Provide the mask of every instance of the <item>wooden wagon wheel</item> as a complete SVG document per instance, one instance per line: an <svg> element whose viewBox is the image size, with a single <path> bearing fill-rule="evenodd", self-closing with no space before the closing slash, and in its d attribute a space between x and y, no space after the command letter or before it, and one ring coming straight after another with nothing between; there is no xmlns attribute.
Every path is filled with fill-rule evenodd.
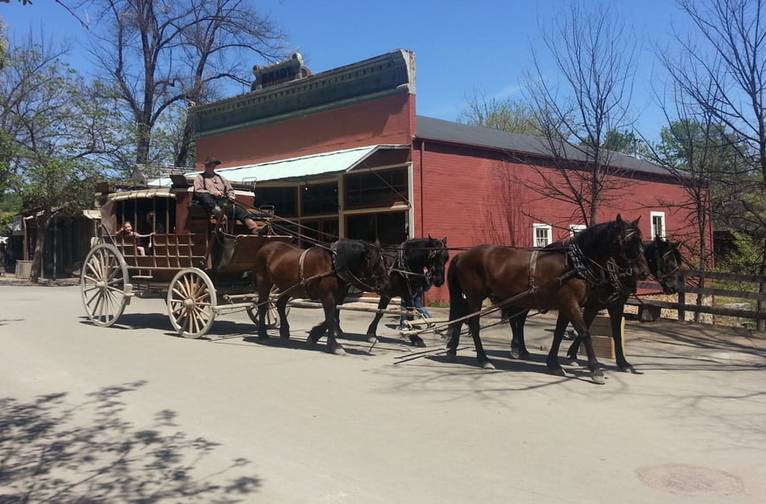
<svg viewBox="0 0 766 504"><path fill-rule="evenodd" d="M107 327L113 325L121 315L129 301L132 291L126 263L122 255L114 245L101 243L93 247L87 255L83 265L80 279L82 299L88 318L97 325Z"/></svg>
<svg viewBox="0 0 766 504"><path fill-rule="evenodd" d="M278 328L280 323L278 312L274 302L269 302L267 305L267 309L265 319L267 329L271 329ZM259 325L257 308L249 307L246 310L250 318L254 324ZM271 292L272 296L278 292L278 288L276 286L272 288ZM290 308L286 307L286 314L289 314Z"/></svg>
<svg viewBox="0 0 766 504"><path fill-rule="evenodd" d="M205 272L197 268L187 268L178 272L170 283L167 296L168 314L172 325L179 335L188 338L199 338L206 334L214 322L216 312L215 308L217 303L216 291L210 278Z"/></svg>

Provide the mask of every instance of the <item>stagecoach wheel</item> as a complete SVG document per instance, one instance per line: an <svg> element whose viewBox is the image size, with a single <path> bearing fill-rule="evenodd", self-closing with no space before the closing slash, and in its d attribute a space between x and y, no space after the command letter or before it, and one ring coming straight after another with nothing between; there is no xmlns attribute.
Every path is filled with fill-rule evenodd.
<svg viewBox="0 0 766 504"><path fill-rule="evenodd" d="M274 329L279 327L280 323L278 312L275 303L271 301L267 303L267 309L265 319L267 329ZM246 310L250 318L254 324L258 325L258 312L257 307L248 307ZM273 297L278 291L277 287L273 287L271 293ZM286 316L290 311L290 307L285 308Z"/></svg>
<svg viewBox="0 0 766 504"><path fill-rule="evenodd" d="M81 277L81 291L83 303L88 317L92 322L99 326L108 327L114 324L124 311L132 292L132 287L129 281L127 266L123 257L119 251L114 245L101 243L93 247L87 255L82 268Z"/></svg>
<svg viewBox="0 0 766 504"><path fill-rule="evenodd" d="M205 272L197 268L187 268L178 272L170 283L167 298L168 311L171 324L179 335L186 338L199 338L205 335L213 324L216 313L215 309L217 301L216 292L211 280Z"/></svg>

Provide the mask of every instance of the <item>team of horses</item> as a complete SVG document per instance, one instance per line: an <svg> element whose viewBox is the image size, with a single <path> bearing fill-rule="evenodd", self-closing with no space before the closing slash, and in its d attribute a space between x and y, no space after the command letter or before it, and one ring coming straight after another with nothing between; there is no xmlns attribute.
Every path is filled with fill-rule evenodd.
<svg viewBox="0 0 766 504"><path fill-rule="evenodd" d="M644 243L638 221L625 221L619 214L615 220L591 226L566 239L543 248L526 249L506 246L482 245L457 252L447 266L449 251L446 239L427 238L408 240L396 246L385 246L360 240L341 239L330 246L319 245L304 249L289 243L275 241L264 245L256 254L254 278L260 299L267 299L276 286L276 306L280 320L280 338L290 338L286 307L290 298L307 298L321 302L325 319L309 331L308 342L314 344L326 335L328 352L339 354L345 352L340 342L339 309L351 287L380 294L378 309L367 331L368 338L375 342L378 324L392 297L400 296L405 306L412 307L415 294L447 282L450 301L449 325L447 333L447 358L455 359L463 324L467 325L473 340L479 365L488 369L494 368L483 347L480 335L480 319L485 301L489 300L508 322L512 331L511 356L518 359L530 358L524 340L524 325L529 310L557 310L558 318L546 364L551 373L564 375L557 354L567 326L570 322L578 335L567 353L570 359L576 359L580 345L584 345L592 378L597 383L604 383L604 376L595 355L589 328L598 311L607 308L611 321L618 368L623 371L638 372L625 358L622 347L621 320L627 298L636 292L639 282L652 275L667 294L682 289L681 257L675 244L659 238ZM267 338L265 319L267 308L263 302L259 307L258 337ZM426 346L418 334L409 334L411 345Z"/></svg>

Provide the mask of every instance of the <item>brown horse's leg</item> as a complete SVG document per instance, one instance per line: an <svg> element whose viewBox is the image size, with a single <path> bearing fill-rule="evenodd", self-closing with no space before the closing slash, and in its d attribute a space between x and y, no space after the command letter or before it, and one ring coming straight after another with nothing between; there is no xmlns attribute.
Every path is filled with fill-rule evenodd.
<svg viewBox="0 0 766 504"><path fill-rule="evenodd" d="M381 311L386 309L390 301L390 297L382 294L381 293L380 298L378 305L378 311L375 315L367 330L366 334L369 342L371 343L376 341L377 337L376 333L379 322L383 316L383 314Z"/></svg>
<svg viewBox="0 0 766 504"><path fill-rule="evenodd" d="M524 360L529 358L530 356L525 344L524 333L524 328L528 312L527 310L517 315L508 320L512 331L511 357L515 359L520 359ZM517 314L519 309L512 307L508 308L511 314Z"/></svg>
<svg viewBox="0 0 766 504"><path fill-rule="evenodd" d="M594 352L591 335L589 330L583 318L578 305L573 301L561 311L570 318L572 324L585 345L588 358L588 366L591 372L591 376L594 382L598 384L605 384L604 376Z"/></svg>
<svg viewBox="0 0 766 504"><path fill-rule="evenodd" d="M546 363L549 371L560 376L566 376L566 374L561 367L558 357L561 342L566 327L569 322L569 318L560 311L558 315L554 332L554 336L552 344L546 360Z"/></svg>
<svg viewBox="0 0 766 504"><path fill-rule="evenodd" d="M622 297L608 307L610 318L613 338L615 346L616 362L619 369L624 372L630 372L636 374L642 374L631 365L625 358L623 347L623 341L624 335L622 329L622 318L624 314L624 300Z"/></svg>
<svg viewBox="0 0 766 504"><path fill-rule="evenodd" d="M309 331L309 335L306 341L311 344L316 344L324 335L326 331L327 325L325 321L323 321L315 326Z"/></svg>
<svg viewBox="0 0 766 504"><path fill-rule="evenodd" d="M287 317L286 311L286 307L288 300L288 296L282 296L277 300L275 304L279 315L280 321L280 337L285 339L289 339L290 335L290 329Z"/></svg>
<svg viewBox="0 0 766 504"><path fill-rule="evenodd" d="M480 337L480 317L477 315L468 319L467 324L473 338L478 362L481 367L485 369L495 369L495 367L487 356L482 344ZM481 310L481 299L477 302L471 302L469 299L469 313Z"/></svg>
<svg viewBox="0 0 766 504"><path fill-rule="evenodd" d="M268 308L268 304L264 302L269 299L272 286L271 282L259 277L257 280L259 305L258 308L258 337L261 339L267 339L268 337L266 326L266 315Z"/></svg>
<svg viewBox="0 0 766 504"><path fill-rule="evenodd" d="M322 302L325 314L325 320L324 324L327 329L327 349L329 353L340 355L345 354L345 351L340 343L337 342L336 335L339 330L337 319L335 317L337 311L336 306L335 296L331 294L327 294Z"/></svg>
<svg viewBox="0 0 766 504"><path fill-rule="evenodd" d="M336 306L337 304L336 312L337 332L336 336L341 338L344 337L344 333L340 326L340 313L341 311L339 307L343 304L349 289L348 285L342 284L339 288L338 294L336 300Z"/></svg>
<svg viewBox="0 0 766 504"><path fill-rule="evenodd" d="M599 308L594 304L587 303L583 311L583 316L585 324L589 328L596 316ZM574 364L577 360L577 356L582 339L578 333L567 352L567 358Z"/></svg>

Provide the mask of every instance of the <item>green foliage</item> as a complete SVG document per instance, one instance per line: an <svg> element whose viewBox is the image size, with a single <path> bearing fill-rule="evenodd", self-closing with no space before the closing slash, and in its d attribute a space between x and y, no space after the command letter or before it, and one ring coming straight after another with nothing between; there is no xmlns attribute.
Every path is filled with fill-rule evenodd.
<svg viewBox="0 0 766 504"><path fill-rule="evenodd" d="M626 130L622 131L614 129L607 132L604 139L603 147L609 150L635 156L647 156L649 152L645 142L633 130Z"/></svg>
<svg viewBox="0 0 766 504"><path fill-rule="evenodd" d="M759 269L762 259L762 254L763 250L760 242L763 238L753 236L740 232L734 232L734 237L735 251L722 263L718 265L720 270L755 275L759 273Z"/></svg>
<svg viewBox="0 0 766 504"><path fill-rule="evenodd" d="M480 94L478 94L469 100L464 111L460 115L459 120L467 124L495 129L510 133L525 134L536 134L540 131L532 108L523 102L509 99L488 98Z"/></svg>

